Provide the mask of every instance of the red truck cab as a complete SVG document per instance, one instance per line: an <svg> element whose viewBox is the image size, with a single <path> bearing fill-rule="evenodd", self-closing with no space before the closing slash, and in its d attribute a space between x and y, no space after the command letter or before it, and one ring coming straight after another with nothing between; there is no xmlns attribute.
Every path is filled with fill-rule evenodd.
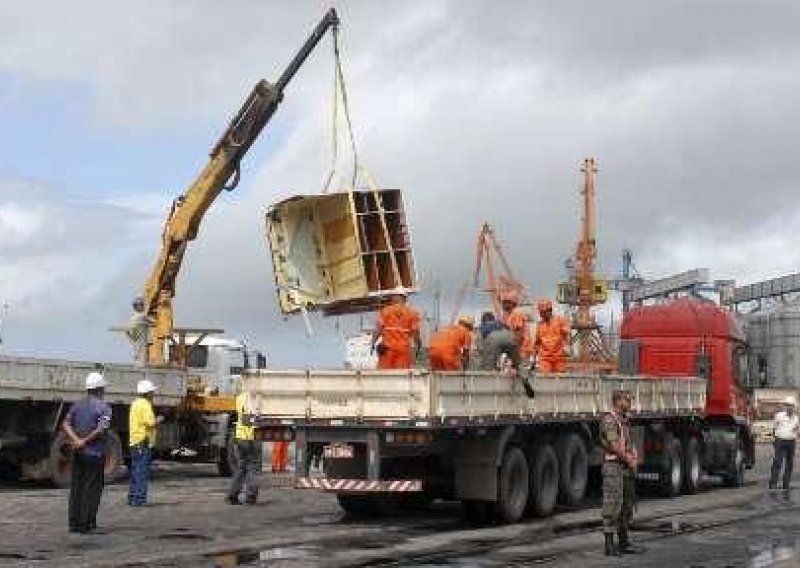
<svg viewBox="0 0 800 568"><path fill-rule="evenodd" d="M621 327L620 370L623 374L663 377L704 377L707 381L707 397L703 416L690 423L647 424L645 430L646 463L665 479L681 477L676 468L682 467L684 484L697 477L693 472L699 469L722 478L729 486L740 486L744 481L744 470L753 467L755 454L751 407L746 387L750 384L748 369L748 351L743 332L732 313L707 300L696 298L683 298L660 304L634 308L626 314ZM675 484L665 483L668 495L676 492ZM690 481L691 490L696 490L697 484Z"/></svg>
<svg viewBox="0 0 800 568"><path fill-rule="evenodd" d="M638 374L657 376L684 376L689 377L704 376L709 382L706 412L707 417L729 417L737 421L747 421L749 417L748 397L744 387L748 384L747 350L743 331L730 312L709 301L698 299L678 299L664 304L634 308L624 318L621 331L621 339L635 342L638 346Z"/></svg>

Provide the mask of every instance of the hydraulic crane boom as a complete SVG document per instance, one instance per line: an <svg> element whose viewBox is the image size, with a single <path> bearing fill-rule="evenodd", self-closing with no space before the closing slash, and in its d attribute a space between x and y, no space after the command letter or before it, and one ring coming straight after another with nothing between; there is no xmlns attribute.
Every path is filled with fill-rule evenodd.
<svg viewBox="0 0 800 568"><path fill-rule="evenodd" d="M335 41L339 20L334 9L329 9L302 47L274 85L264 80L260 80L211 151L208 163L186 192L175 201L163 229L161 251L145 286L143 297L145 312L154 322L154 332L148 355L148 362L155 365L167 363L167 347L173 336L173 321L172 300L175 294L175 284L188 242L196 238L201 220L211 204L223 189L230 190L235 189L240 177L240 162L275 112L283 97L284 89L328 30L332 30Z"/></svg>

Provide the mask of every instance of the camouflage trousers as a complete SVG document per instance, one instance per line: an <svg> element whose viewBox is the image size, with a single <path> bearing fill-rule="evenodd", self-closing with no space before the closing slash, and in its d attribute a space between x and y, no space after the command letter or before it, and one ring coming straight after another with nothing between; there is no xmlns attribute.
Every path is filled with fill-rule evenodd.
<svg viewBox="0 0 800 568"><path fill-rule="evenodd" d="M630 523L633 514L635 493L635 477L633 472L627 467L617 462L605 462L602 467L603 487L602 524L604 533L611 533L618 532L621 526L627 528Z"/></svg>

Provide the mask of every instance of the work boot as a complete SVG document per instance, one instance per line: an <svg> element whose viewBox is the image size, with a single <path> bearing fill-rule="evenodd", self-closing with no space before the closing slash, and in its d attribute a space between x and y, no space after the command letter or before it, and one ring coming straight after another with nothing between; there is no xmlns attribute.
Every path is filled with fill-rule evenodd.
<svg viewBox="0 0 800 568"><path fill-rule="evenodd" d="M614 542L614 533L604 533L605 541L605 556L620 556L620 552L615 543Z"/></svg>
<svg viewBox="0 0 800 568"><path fill-rule="evenodd" d="M645 548L640 546L634 545L630 542L627 528L622 528L619 532L619 552L622 554L640 554L645 552L647 550Z"/></svg>

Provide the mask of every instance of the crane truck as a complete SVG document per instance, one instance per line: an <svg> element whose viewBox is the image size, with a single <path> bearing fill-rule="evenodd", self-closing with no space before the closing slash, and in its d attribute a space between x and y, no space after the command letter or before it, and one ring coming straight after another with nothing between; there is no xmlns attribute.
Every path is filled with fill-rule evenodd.
<svg viewBox="0 0 800 568"><path fill-rule="evenodd" d="M741 486L755 459L747 391L747 350L742 332L728 311L696 299L681 299L662 305L638 307L627 313L622 325L622 343L619 368L612 374L579 372L532 377L536 398L526 397L519 380L503 374L473 371L436 373L421 369L405 371L342 370L244 371L243 387L248 396L246 419L261 440L294 440L296 488L334 492L345 511L357 513L387 512L405 504L419 505L436 498L461 501L465 515L477 521L517 522L527 514L547 516L560 504L576 505L585 497L589 476L597 474L603 458L597 444L600 416L610 408L612 391L623 387L634 395L631 414L633 438L644 460L638 476L653 483L667 496L697 492L704 475L720 476L728 486ZM314 476L310 464L319 455L323 472Z"/></svg>
<svg viewBox="0 0 800 568"><path fill-rule="evenodd" d="M127 409L135 394L137 381L146 377L154 381L160 389L155 401L158 412L167 418L159 427L156 456L217 463L221 474L230 474L235 458L230 433L231 418L234 414L233 390L244 368L264 368L265 358L238 341L208 336L221 330L174 328L172 304L177 279L188 243L197 237L202 218L222 190L233 190L240 180L240 162L274 114L283 98L284 90L313 50L329 30L336 36L339 20L335 9L329 9L275 83L259 81L212 149L208 163L189 187L173 204L163 230L161 250L144 287L144 313L154 324L146 366L122 365L105 365L114 417L105 472L112 477L124 462L127 433ZM0 473L31 479L50 479L58 485L68 484L71 453L67 440L59 434L59 426L70 402L82 396L83 377L98 366L90 362L3 357L0 361Z"/></svg>

